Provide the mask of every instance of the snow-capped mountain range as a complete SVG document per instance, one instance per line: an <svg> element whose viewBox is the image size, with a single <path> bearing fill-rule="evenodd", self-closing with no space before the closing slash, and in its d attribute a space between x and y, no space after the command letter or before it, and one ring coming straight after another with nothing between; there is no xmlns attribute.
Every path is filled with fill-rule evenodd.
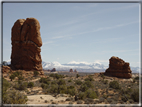
<svg viewBox="0 0 142 107"><path fill-rule="evenodd" d="M108 67L109 66L104 66L104 65L98 62L96 63L97 62L92 63L84 62L79 62L73 61L65 64L61 64L58 62L57 61L53 62L46 62L42 61L42 66L44 70L50 70L54 68L56 68L57 71L69 71L71 69L75 70L75 69L79 72L105 72L105 71ZM139 73L140 69L139 67L130 67L132 71L132 73ZM12 63L11 62L9 59L7 62L8 65Z"/></svg>

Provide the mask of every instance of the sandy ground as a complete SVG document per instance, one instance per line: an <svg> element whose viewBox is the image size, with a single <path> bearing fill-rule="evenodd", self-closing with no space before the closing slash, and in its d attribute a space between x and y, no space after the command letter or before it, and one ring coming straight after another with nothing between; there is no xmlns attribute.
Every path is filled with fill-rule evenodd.
<svg viewBox="0 0 142 107"><path fill-rule="evenodd" d="M65 101L68 97L59 97L57 98L50 95L31 95L27 96L28 99L27 104L52 104L52 102L61 103ZM47 100L47 102L44 101Z"/></svg>

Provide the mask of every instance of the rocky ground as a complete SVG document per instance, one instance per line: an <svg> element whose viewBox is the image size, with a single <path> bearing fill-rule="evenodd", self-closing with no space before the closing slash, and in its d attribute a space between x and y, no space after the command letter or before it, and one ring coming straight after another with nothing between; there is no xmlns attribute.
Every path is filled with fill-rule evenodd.
<svg viewBox="0 0 142 107"><path fill-rule="evenodd" d="M137 98L133 99L131 94L136 93L137 95L137 93L133 91L136 90L140 87L139 86L138 74L133 74L133 78L127 79L112 77L101 75L100 73L96 73L85 75L79 74L81 73L76 73L74 74L68 73L68 75L62 75L62 76L57 73L49 73L45 75L34 75L34 72L29 71L15 71L11 72L3 73L3 78L9 82L11 84L7 90L15 90L21 93L22 95L27 96L28 101L25 103L30 104L136 104L140 103L137 100L139 96L133 96ZM22 72L22 77L23 77L20 81L20 77L15 77L11 82L10 76L15 72ZM118 81L119 87L112 87L111 88L110 83L114 81ZM20 85L23 83L24 84L25 81L27 83L31 82L34 84L31 88L26 85ZM47 78L45 79L40 79L42 78ZM89 87L88 83L89 84L91 85ZM57 74L56 76L54 75ZM19 87L21 86L22 88Z"/></svg>

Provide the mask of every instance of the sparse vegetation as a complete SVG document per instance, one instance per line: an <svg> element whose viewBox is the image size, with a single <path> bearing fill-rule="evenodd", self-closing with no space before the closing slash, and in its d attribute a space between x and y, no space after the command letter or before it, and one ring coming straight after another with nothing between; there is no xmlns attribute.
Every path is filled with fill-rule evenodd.
<svg viewBox="0 0 142 107"><path fill-rule="evenodd" d="M82 81L78 80L77 80L74 82L78 85L81 85L82 83Z"/></svg>
<svg viewBox="0 0 142 107"><path fill-rule="evenodd" d="M30 88L34 87L34 83L33 82L29 82L28 84L28 88Z"/></svg>
<svg viewBox="0 0 142 107"><path fill-rule="evenodd" d="M21 93L19 95L19 96L23 95L21 92L25 92L30 95L43 93L47 95L52 95L57 98L61 96L68 96L66 100L65 101L70 101L68 102L70 103L85 104L96 104L100 103L113 104L122 103L120 104L131 103L129 104L135 103L135 104L139 102L139 96L138 85L137 83L139 79L138 80L139 77L132 78L136 81L133 84L132 81L129 81L125 80L126 82L116 79L112 77L105 77L103 80L103 76L98 75L97 79L94 75L88 75L84 74L84 76L83 76L79 74L73 73L69 75L63 74L52 73L47 76L40 76L40 75L37 77L41 77L40 79L32 75L32 76L28 73L27 72L28 76L23 75L18 71L17 71L13 73L10 73L9 77L12 81L7 82L4 78L2 83L6 85L3 88L3 102L9 102L11 103L7 97L11 97L7 94L15 92L11 92L14 90ZM19 97L17 96L18 99L22 98L22 100L18 100L17 102L13 100L14 103L19 103L23 104L19 101L27 102L26 97ZM54 101L48 101L48 99L46 103L59 103ZM40 91L33 91L37 89L38 89L38 86ZM60 101L63 103L64 101ZM97 97L97 100L93 100L96 99ZM5 76L3 77L8 77L6 76ZM17 77L16 79L14 78Z"/></svg>
<svg viewBox="0 0 142 107"><path fill-rule="evenodd" d="M34 75L35 77L39 75L39 72L38 71L34 71Z"/></svg>
<svg viewBox="0 0 142 107"><path fill-rule="evenodd" d="M109 86L110 88L119 89L121 88L118 82L119 81L113 81L109 83Z"/></svg>

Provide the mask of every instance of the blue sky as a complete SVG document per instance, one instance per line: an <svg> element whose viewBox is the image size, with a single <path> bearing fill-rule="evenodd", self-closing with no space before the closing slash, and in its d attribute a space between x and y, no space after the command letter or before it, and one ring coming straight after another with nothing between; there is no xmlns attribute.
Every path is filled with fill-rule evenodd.
<svg viewBox="0 0 142 107"><path fill-rule="evenodd" d="M130 66L134 67L139 66L140 60L140 46L139 23L139 3L4 3L3 6L3 60L5 61L10 59L11 53L11 29L14 23L18 19L25 19L29 17L33 17L37 19L40 23L41 29L40 27L41 36L43 44L41 48L41 54L42 60L46 62L50 62L57 61L62 64L72 61L83 62L81 61L90 62L100 62L108 67L108 61L112 56L116 56L121 58L125 61L130 63Z"/></svg>

